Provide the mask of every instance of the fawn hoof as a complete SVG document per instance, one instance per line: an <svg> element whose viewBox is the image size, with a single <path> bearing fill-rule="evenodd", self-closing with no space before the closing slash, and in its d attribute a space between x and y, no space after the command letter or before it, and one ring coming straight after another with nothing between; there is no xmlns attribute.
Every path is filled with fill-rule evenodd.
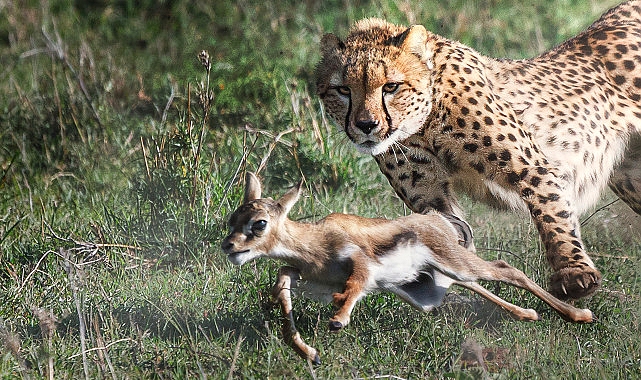
<svg viewBox="0 0 641 380"><path fill-rule="evenodd" d="M588 309L582 309L584 316L578 320L571 322L578 323L582 323L587 324L594 323L598 322L598 319L592 311Z"/></svg>
<svg viewBox="0 0 641 380"><path fill-rule="evenodd" d="M338 321L330 320L329 325L329 330L335 332L340 330L344 327L342 323Z"/></svg>
<svg viewBox="0 0 641 380"><path fill-rule="evenodd" d="M598 270L588 267L567 267L559 270L552 275L550 279L550 293L562 300L574 300L588 296L595 292L601 284L602 276Z"/></svg>
<svg viewBox="0 0 641 380"><path fill-rule="evenodd" d="M316 355L311 359L310 359L313 365L320 365L321 363L320 357L317 352Z"/></svg>
<svg viewBox="0 0 641 380"><path fill-rule="evenodd" d="M542 319L540 315L536 310L532 309L523 309L523 311L522 311L517 314L518 313L513 313L512 316L514 318L521 321L531 322L543 320Z"/></svg>
<svg viewBox="0 0 641 380"><path fill-rule="evenodd" d="M540 314L537 313L539 312L534 311L533 317L532 321L541 321L542 319L540 315Z"/></svg>

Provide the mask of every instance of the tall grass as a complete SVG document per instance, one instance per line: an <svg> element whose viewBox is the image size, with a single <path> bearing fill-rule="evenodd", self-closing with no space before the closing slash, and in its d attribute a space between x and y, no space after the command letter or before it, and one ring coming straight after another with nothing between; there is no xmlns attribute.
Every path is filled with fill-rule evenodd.
<svg viewBox="0 0 641 380"><path fill-rule="evenodd" d="M217 247L226 230L225 216L239 203L239 179L246 170L258 171L266 184L265 192L276 196L305 176L306 196L292 213L301 219L315 220L334 210L390 218L407 212L369 158L358 155L325 118L313 87L313 70L319 56L317 46L323 31L345 35L350 24L361 17L378 16L402 23L422 23L434 31L469 44L488 54L515 57L532 56L577 32L607 7L606 3L583 1L494 2L381 1L277 2L51 2L0 3L0 56L4 65L0 73L0 287L0 373L7 378L243 378L508 377L628 377L640 374L639 342L639 242L620 232L619 209L607 208L588 221L583 234L605 276L604 289L583 303L594 310L601 322L588 326L567 325L548 313L540 324L516 323L467 293L457 293L441 310L425 316L387 295L372 296L359 305L350 328L334 336L325 329L330 306L296 299L295 310L300 331L322 351L324 364L316 369L299 360L280 338L278 313L268 295L278 264L260 261L239 269L228 264ZM543 284L548 274L532 224L467 202L480 253L489 258L502 256ZM516 290L500 289L500 294L514 302L546 310L537 300Z"/></svg>

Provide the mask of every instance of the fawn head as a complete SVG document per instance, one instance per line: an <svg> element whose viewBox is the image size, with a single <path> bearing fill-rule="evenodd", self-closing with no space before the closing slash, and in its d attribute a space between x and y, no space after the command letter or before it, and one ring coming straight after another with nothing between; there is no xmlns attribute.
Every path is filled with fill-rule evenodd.
<svg viewBox="0 0 641 380"><path fill-rule="evenodd" d="M230 217L228 224L230 231L229 235L222 241L221 248L231 262L237 266L256 258L270 255L270 252L278 245L278 235L283 229L283 225L287 219L287 214L299 198L302 187L302 181L296 186L283 195L280 199L276 200L269 198L261 198L261 183L253 173L247 173L245 183L245 192L242 205L237 208Z"/></svg>

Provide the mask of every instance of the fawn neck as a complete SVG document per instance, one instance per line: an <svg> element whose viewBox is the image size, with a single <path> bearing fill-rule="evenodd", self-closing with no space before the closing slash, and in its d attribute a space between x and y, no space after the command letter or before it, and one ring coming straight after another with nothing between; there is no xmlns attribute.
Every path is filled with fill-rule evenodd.
<svg viewBox="0 0 641 380"><path fill-rule="evenodd" d="M342 233L323 222L315 223L302 223L296 222L286 219L281 226L280 232L276 234L274 244L269 256L280 259L297 268L303 272L316 273L320 272L327 268L330 261L335 260L332 256L338 254L351 243L344 232Z"/></svg>

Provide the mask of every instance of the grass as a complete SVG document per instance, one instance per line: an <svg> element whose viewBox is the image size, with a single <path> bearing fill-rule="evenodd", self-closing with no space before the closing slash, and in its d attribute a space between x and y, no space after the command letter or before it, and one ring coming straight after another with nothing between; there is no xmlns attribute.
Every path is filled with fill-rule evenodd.
<svg viewBox="0 0 641 380"><path fill-rule="evenodd" d="M392 217L407 212L369 158L357 155L343 136L326 121L312 86L321 33L331 31L344 36L352 21L376 15L400 23L421 23L435 32L462 41L487 54L517 58L535 55L583 29L614 1L538 1L525 4L509 1L437 1L219 2L55 2L0 3L0 59L0 250L0 373L3 378L277 378L632 378L641 376L640 287L641 243L627 224L625 209L619 203L600 210L584 224L583 236L604 276L604 286L594 297L579 304L592 308L600 322L589 325L567 325L531 295L501 286L499 293L510 301L543 311L543 322L517 323L472 295L458 289L444 307L425 316L387 294L372 295L358 305L349 328L331 335L325 327L332 307L296 298L297 323L304 337L322 352L323 365L315 368L298 359L280 338L278 313L268 295L279 264L264 260L233 268L218 249L227 214L238 204L242 191L239 180L245 170L260 171L268 194L277 196L305 175L306 195L292 215L313 221L332 211ZM532 224L518 216L500 213L464 200L481 255L487 258L503 257L544 285L549 274Z"/></svg>

